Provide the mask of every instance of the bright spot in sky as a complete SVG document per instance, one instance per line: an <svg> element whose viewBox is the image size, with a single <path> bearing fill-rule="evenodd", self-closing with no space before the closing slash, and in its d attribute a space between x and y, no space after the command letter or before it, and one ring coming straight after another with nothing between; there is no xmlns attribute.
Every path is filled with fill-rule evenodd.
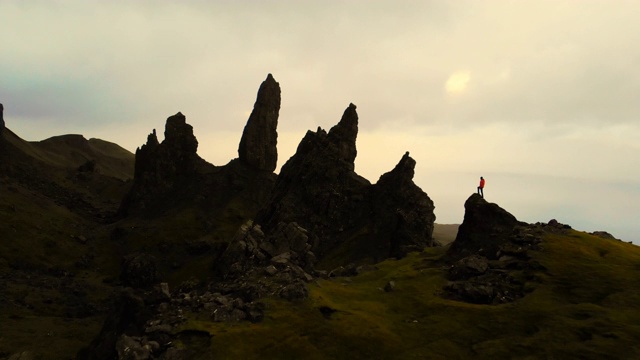
<svg viewBox="0 0 640 360"><path fill-rule="evenodd" d="M464 92L468 86L470 79L470 73L467 71L457 71L450 76L446 82L445 87L447 93L452 94L458 94Z"/></svg>

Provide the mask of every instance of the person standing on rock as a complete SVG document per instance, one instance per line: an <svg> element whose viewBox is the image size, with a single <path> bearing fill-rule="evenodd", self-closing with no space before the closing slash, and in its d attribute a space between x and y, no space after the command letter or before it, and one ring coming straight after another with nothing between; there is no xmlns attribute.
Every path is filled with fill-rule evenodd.
<svg viewBox="0 0 640 360"><path fill-rule="evenodd" d="M477 189L478 194L480 194L484 199L483 191L485 184L485 180L481 175L479 185Z"/></svg>

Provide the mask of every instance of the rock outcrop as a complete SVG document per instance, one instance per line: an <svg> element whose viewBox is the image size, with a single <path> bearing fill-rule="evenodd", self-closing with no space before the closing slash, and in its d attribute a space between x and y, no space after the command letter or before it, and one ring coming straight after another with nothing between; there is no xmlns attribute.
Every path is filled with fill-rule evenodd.
<svg viewBox="0 0 640 360"><path fill-rule="evenodd" d="M270 73L266 80L261 84L253 110L245 127L240 143L238 152L240 161L256 169L272 172L276 169L277 161L277 126L281 99L280 95L281 93L279 85Z"/></svg>
<svg viewBox="0 0 640 360"><path fill-rule="evenodd" d="M373 196L372 207L374 213L373 219L378 236L388 238L390 242L390 256L401 257L408 252L422 250L425 246L436 245L432 240L435 218L433 202L424 191L413 182L414 170L417 162L409 156L408 151L393 170L381 176L377 183L373 187L372 192Z"/></svg>
<svg viewBox="0 0 640 360"><path fill-rule="evenodd" d="M199 168L206 166L206 162L197 155L198 142L194 135L192 126L186 123L186 117L179 112L167 119L164 134L165 138L163 142L159 143L155 130L148 135L146 144L136 150L136 158L134 174L134 184L120 211L127 212L130 208L143 209L151 207L155 199L175 190L186 187L197 178Z"/></svg>
<svg viewBox="0 0 640 360"><path fill-rule="evenodd" d="M511 234L516 226L525 224L518 220L511 214L496 204L487 202L479 194L474 194L469 197L465 203L465 213L463 222L460 226L455 240L448 251L447 256L453 259L459 259L471 255L479 255L484 256L490 259L497 259L499 247L508 241L508 238Z"/></svg>
<svg viewBox="0 0 640 360"><path fill-rule="evenodd" d="M378 184L374 185L354 172L354 162L357 154L356 143L358 128L358 117L355 105L350 103L339 122L328 133L319 127L316 132L308 131L299 145L295 154L284 165L277 180L269 206L258 215L257 222L267 235L283 224L295 223L307 231L311 250L319 259L325 258L328 254L339 251L344 258L340 261L345 263L354 262L378 261L390 257L402 257L409 251L435 245L432 238L433 224L435 219L433 203L425 193L412 182L415 161L406 154L394 170L382 176Z"/></svg>
<svg viewBox="0 0 640 360"><path fill-rule="evenodd" d="M530 257L530 251L538 251L544 233L553 231L557 228L554 224L545 225L541 224L529 225L519 221L511 214L497 205L486 202L479 194L473 194L465 203L465 214L463 223L460 225L456 239L452 244L446 256L450 264L447 275L450 280L444 288L444 297L467 302L482 304L500 304L514 301L526 295L527 291L526 282L534 280L534 272L545 270L542 266Z"/></svg>

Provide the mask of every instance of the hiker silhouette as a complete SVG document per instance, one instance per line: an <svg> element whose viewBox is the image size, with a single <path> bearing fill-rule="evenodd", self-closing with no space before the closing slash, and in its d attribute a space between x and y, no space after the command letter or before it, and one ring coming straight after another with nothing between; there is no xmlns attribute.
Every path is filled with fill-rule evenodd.
<svg viewBox="0 0 640 360"><path fill-rule="evenodd" d="M481 175L479 185L477 189L478 194L480 194L484 199L483 191L485 184L485 180Z"/></svg>

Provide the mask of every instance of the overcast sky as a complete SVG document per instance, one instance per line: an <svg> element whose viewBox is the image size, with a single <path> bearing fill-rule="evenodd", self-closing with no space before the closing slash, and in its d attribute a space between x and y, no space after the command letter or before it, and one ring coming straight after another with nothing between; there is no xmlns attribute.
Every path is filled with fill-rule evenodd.
<svg viewBox="0 0 640 360"><path fill-rule="evenodd" d="M62 134L76 133L112 141L134 152L154 127L161 136L166 118L180 110L194 127L201 157L218 166L237 156L237 146L261 81L271 72L283 90L279 126L279 167L288 159L307 130L334 126L350 102L356 103L360 119L356 171L373 182L396 165L406 150L417 160L415 181L435 202L438 223L461 223L465 199L475 191L480 176L487 178L485 196L527 223L555 219L584 231L605 230L622 239L640 243L640 21L640 1L524 1L408 1L404 0L316 1L292 0L272 1L13 1L1 0L0 5L0 103L4 103L6 125L24 139L35 141Z"/></svg>

